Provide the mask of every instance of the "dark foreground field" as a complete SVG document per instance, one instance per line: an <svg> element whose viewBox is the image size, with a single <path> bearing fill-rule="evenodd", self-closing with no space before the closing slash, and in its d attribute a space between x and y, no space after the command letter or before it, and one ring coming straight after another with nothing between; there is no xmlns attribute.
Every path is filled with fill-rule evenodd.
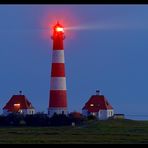
<svg viewBox="0 0 148 148"><path fill-rule="evenodd" d="M119 121L113 120L115 121L91 121L84 126L68 127L16 127L0 127L0 143L13 143L40 144L45 143L50 144L54 143L55 144L65 143L69 144L78 143L92 143L90 144L97 143L120 143L118 144L125 143L148 143L148 121L137 121L123 120Z"/></svg>

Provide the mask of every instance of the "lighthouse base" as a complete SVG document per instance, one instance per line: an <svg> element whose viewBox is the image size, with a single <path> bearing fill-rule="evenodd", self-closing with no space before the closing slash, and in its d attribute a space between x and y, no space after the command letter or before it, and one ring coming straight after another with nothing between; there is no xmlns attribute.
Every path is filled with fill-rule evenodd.
<svg viewBox="0 0 148 148"><path fill-rule="evenodd" d="M67 108L64 108L60 107L62 108L54 107L50 107L48 110L48 116L51 117L55 114L62 114L67 115L68 113Z"/></svg>

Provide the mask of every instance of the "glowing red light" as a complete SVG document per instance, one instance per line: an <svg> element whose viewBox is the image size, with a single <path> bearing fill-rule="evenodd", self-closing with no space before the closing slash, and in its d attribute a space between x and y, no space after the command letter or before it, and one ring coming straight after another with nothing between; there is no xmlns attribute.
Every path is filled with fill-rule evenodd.
<svg viewBox="0 0 148 148"><path fill-rule="evenodd" d="M54 27L53 27L55 32L64 32L64 29L62 25L58 22L57 23Z"/></svg>

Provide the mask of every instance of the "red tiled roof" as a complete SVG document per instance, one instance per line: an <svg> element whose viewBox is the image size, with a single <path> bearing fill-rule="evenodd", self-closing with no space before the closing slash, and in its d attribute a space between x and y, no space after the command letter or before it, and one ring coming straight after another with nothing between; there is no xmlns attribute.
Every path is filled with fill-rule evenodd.
<svg viewBox="0 0 148 148"><path fill-rule="evenodd" d="M23 95L13 95L11 98L3 108L4 109L10 112L18 111L20 109L33 109L34 108L31 103L32 102L28 102L30 101ZM20 104L20 106L18 106L18 107L13 104Z"/></svg>
<svg viewBox="0 0 148 148"><path fill-rule="evenodd" d="M92 95L94 96L90 96L92 97L87 101L85 105L82 109L84 110L85 109L89 111L90 112L99 112L97 111L102 110L113 109L113 108L109 103L106 98L102 95ZM93 104L93 106L90 105Z"/></svg>

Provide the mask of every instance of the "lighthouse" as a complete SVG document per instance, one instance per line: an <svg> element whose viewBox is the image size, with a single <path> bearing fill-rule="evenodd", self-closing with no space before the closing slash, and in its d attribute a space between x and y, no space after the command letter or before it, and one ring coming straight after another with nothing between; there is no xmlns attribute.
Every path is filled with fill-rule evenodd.
<svg viewBox="0 0 148 148"><path fill-rule="evenodd" d="M64 33L64 29L62 25L58 22L57 23L54 27L53 25L53 34L51 38L52 38L53 42L52 58L51 71L50 87L49 98L49 102L48 113L49 117L52 117L55 113L58 114L67 114L67 96L66 81L65 68L64 51L64 45L63 41L65 38Z"/></svg>

